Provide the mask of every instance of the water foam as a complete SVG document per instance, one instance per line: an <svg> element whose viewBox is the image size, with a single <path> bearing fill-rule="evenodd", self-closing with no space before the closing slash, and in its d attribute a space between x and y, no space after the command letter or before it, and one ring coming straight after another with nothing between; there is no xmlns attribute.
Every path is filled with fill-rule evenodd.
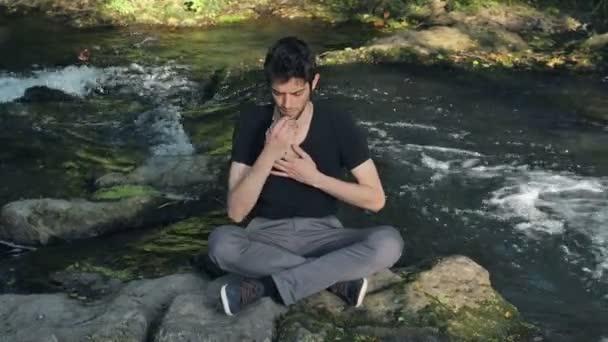
<svg viewBox="0 0 608 342"><path fill-rule="evenodd" d="M433 171L426 183L415 184L409 183L400 187L399 195L412 191L417 192L437 185L437 181L453 174L475 179L495 179L503 183L500 187L489 193L489 197L485 202L484 216L510 222L515 229L534 239L549 235L557 235L572 232L584 235L592 245L581 253L591 252L594 259L590 267L588 259L580 265L581 269L586 267L592 276L599 279L608 273L608 202L608 178L586 177L566 172L533 169L529 166L515 164L487 165L487 157L475 151L447 147L428 145L404 144L394 138L379 125L369 122L363 122L370 133L370 144L376 151L391 154L390 159L412 167L413 171L424 169ZM580 257L575 249L564 255L573 262Z"/></svg>
<svg viewBox="0 0 608 342"><path fill-rule="evenodd" d="M363 126L370 128L377 128L378 126L402 128L417 129L435 131L437 131L437 127L423 124L419 124L399 121L397 122L376 122L360 120L358 123Z"/></svg>
<svg viewBox="0 0 608 342"><path fill-rule="evenodd" d="M98 68L85 66L69 66L62 69L35 71L29 75L21 76L14 74L0 74L0 103L5 103L13 101L22 97L28 88L36 86L45 86L49 88L60 90L68 94L81 97L85 96L94 88L98 86L100 81L104 76L104 71Z"/></svg>
<svg viewBox="0 0 608 342"><path fill-rule="evenodd" d="M156 104L158 108L142 113L136 121L140 130L152 143L151 151L154 156L177 155L188 155L194 153L194 149L181 123L181 107L177 104L184 99L182 95L192 92L196 87L196 83L190 80L187 74L188 68L177 65L169 65L148 67L133 64L127 67L114 67L100 68L85 66L69 66L64 68L35 71L28 75L0 75L0 103L13 101L23 96L27 89L34 86L44 86L62 91L75 96L83 97L89 95L93 89L98 93L105 96L124 95L134 95Z"/></svg>
<svg viewBox="0 0 608 342"><path fill-rule="evenodd" d="M483 157L483 153L461 149L440 146L411 144L403 144L391 136L388 131L378 126L394 127L421 128L417 126L426 127L423 129L436 130L431 126L419 125L415 124L393 123L380 123L368 121L359 121L359 124L367 128L368 132L371 133L368 142L371 149L387 153L395 153L411 155L411 152L420 153L429 153L453 156Z"/></svg>
<svg viewBox="0 0 608 342"><path fill-rule="evenodd" d="M155 99L157 103L162 104L166 103L166 99L174 95L178 95L190 91L195 88L196 84L188 78L187 72L189 68L182 66L169 64L162 66L147 67L136 64L126 67L110 67L103 69L101 83L102 90L110 91L115 90L121 93L134 94L142 97Z"/></svg>
<svg viewBox="0 0 608 342"><path fill-rule="evenodd" d="M594 277L601 278L608 269L608 212L608 179L585 177L569 173L559 173L547 171L525 171L523 172L512 172L505 177L505 186L493 192L486 204L498 214L502 219L516 221L515 228L524 232L529 236L535 238L544 234L562 234L569 231L585 234L592 244L590 250L595 256L596 267L593 273Z"/></svg>
<svg viewBox="0 0 608 342"><path fill-rule="evenodd" d="M21 98L28 88L36 86L45 86L49 88L60 90L68 94L80 97L88 95L94 89L100 92L107 92L115 89L120 93L135 94L142 97L147 97L158 100L163 100L170 96L192 90L196 84L189 79L185 72L187 68L177 65L169 65L150 67L145 67L135 64L128 67L113 67L101 68L86 66L68 66L63 68L34 71L26 75L8 74L0 74L0 103L10 102Z"/></svg>
<svg viewBox="0 0 608 342"><path fill-rule="evenodd" d="M483 155L477 152L461 149L444 147L440 146L428 145L406 144L405 147L410 150L417 151L430 151L439 152L447 154L466 155L476 157L482 157Z"/></svg>

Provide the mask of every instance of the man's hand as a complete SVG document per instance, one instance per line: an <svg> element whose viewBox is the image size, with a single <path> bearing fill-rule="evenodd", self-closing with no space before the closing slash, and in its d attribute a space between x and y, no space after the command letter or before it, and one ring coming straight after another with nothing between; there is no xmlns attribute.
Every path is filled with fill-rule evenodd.
<svg viewBox="0 0 608 342"><path fill-rule="evenodd" d="M306 152L298 146L292 145L293 150L298 157L290 157L288 156L282 159L277 160L274 165L274 169L270 173L277 176L290 178L310 186L316 187L320 178L321 174L318 170L316 164Z"/></svg>
<svg viewBox="0 0 608 342"><path fill-rule="evenodd" d="M273 156L275 160L279 159L285 156L290 149L291 145L295 139L297 125L295 120L286 117L282 117L274 123L272 125L267 131L265 145L264 149L269 151L268 152Z"/></svg>

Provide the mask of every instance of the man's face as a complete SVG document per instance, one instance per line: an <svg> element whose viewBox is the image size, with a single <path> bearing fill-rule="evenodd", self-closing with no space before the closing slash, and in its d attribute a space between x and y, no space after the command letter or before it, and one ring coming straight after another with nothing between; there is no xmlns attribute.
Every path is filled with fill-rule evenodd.
<svg viewBox="0 0 608 342"><path fill-rule="evenodd" d="M302 113L310 99L311 93L311 87L310 83L303 79L299 78L292 78L283 83L276 81L272 83L272 96L279 111L282 116L287 116L291 118L297 118ZM312 82L312 89L314 90L318 82L319 76L317 73Z"/></svg>

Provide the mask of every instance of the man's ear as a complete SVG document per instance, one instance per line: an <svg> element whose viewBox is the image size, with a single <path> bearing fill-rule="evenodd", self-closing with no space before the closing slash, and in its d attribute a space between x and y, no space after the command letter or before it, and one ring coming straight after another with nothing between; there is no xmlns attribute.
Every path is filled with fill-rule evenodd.
<svg viewBox="0 0 608 342"><path fill-rule="evenodd" d="M320 78L320 74L318 73L316 73L313 78L311 85L311 90L315 90L318 84Z"/></svg>

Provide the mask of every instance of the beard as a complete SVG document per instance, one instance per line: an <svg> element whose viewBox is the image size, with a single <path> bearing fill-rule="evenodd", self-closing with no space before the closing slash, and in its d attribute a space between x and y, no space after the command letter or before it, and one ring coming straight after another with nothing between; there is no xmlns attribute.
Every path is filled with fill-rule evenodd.
<svg viewBox="0 0 608 342"><path fill-rule="evenodd" d="M308 100L305 105L301 108L296 110L291 110L288 112L283 111L279 106L279 114L282 116L287 116L289 117L297 120L302 114L305 110L307 106L308 102Z"/></svg>
<svg viewBox="0 0 608 342"><path fill-rule="evenodd" d="M309 103L310 101L311 103L313 93L313 89L310 89L310 94L308 98L302 107L296 110L293 110L293 109L288 112L284 111L280 106L276 106L276 103L275 105L279 112L280 116L287 116L297 120L302 114L306 109Z"/></svg>

